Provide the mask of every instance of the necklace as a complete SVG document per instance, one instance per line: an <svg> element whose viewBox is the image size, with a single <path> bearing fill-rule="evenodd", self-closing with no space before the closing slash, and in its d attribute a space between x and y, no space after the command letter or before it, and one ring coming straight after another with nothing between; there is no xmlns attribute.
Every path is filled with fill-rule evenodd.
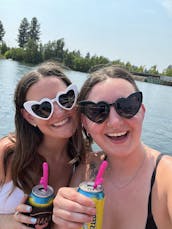
<svg viewBox="0 0 172 229"><path fill-rule="evenodd" d="M145 161L146 155L146 154L145 152L142 160L139 166L133 176L131 176L131 177L125 184L121 185L117 185L112 182L111 183L112 186L116 189L121 190L119 189L124 189L126 187L131 183L132 183L139 173L143 167Z"/></svg>

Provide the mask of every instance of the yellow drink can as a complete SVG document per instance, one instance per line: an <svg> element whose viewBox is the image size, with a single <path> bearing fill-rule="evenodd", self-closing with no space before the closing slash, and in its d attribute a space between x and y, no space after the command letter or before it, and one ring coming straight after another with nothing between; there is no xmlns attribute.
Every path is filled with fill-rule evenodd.
<svg viewBox="0 0 172 229"><path fill-rule="evenodd" d="M96 205L96 214L93 218L93 221L90 223L85 223L81 229L102 229L103 218L104 202L104 194L102 185L98 185L95 189L94 186L94 182L83 182L79 185L78 192L80 193L94 200L94 201Z"/></svg>

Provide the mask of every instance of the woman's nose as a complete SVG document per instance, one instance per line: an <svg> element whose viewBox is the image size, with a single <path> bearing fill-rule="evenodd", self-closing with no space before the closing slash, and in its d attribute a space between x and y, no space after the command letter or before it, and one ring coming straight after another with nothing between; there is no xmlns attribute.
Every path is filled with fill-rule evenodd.
<svg viewBox="0 0 172 229"><path fill-rule="evenodd" d="M112 107L111 105L109 115L107 121L107 126L117 126L121 123L122 119L122 118L116 111L113 105Z"/></svg>
<svg viewBox="0 0 172 229"><path fill-rule="evenodd" d="M53 103L54 109L53 114L57 114L55 115L60 114L66 112L64 111L66 110L61 107L55 102Z"/></svg>

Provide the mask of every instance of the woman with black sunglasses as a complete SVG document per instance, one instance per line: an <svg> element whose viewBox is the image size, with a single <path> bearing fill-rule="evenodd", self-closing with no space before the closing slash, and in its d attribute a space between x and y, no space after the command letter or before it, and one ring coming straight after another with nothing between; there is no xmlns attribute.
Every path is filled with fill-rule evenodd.
<svg viewBox="0 0 172 229"><path fill-rule="evenodd" d="M81 118L84 129L88 136L92 138L103 150L108 162L108 167L104 175L104 181L103 185L105 194L105 201L103 223L102 229L153 229L157 228L162 229L172 229L172 158L157 151L145 145L141 140L142 126L146 109L142 103L142 94L139 90L130 73L124 69L114 66L108 66L92 73L86 81L81 89L78 100L78 104L81 112ZM60 188L54 202L54 208L53 221L61 228L73 228L78 229L82 227L83 223L91 222L95 213L95 206L93 201L77 192L76 189L68 188ZM82 165L79 172L84 174ZM84 175L81 181L85 180Z"/></svg>
<svg viewBox="0 0 172 229"><path fill-rule="evenodd" d="M78 122L78 113L75 105L77 97L77 88L71 82L64 73L64 68L57 63L53 62L46 62L41 65L21 78L16 88L14 97L15 107L15 125L16 129L15 133L1 139L0 144L0 229L3 224L3 229L8 228L29 228L20 223L35 224L37 219L26 216L22 212L31 212L31 208L25 204L19 204L22 200L24 203L24 194L29 194L34 186L39 184L42 173L42 166L43 162L47 162L49 166L49 185L53 187L55 194L61 186L69 186L76 168L84 158L85 148L80 125Z"/></svg>

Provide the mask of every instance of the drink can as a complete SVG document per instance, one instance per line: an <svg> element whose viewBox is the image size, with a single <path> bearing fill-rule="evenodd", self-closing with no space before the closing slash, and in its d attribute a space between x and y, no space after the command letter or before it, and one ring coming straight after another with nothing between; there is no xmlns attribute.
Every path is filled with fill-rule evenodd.
<svg viewBox="0 0 172 229"><path fill-rule="evenodd" d="M26 225L34 228L41 228L50 229L51 227L52 217L53 207L54 191L52 187L48 185L47 188L47 190L44 189L42 185L37 185L33 187L31 194L30 194L28 199L26 202L26 204L32 206L32 212L28 214L28 215L32 217L37 218L37 221L35 225Z"/></svg>
<svg viewBox="0 0 172 229"><path fill-rule="evenodd" d="M102 185L98 185L95 189L94 186L94 182L83 182L79 185L78 192L80 193L94 200L94 201L96 205L96 214L93 218L92 222L90 223L85 223L82 228L83 229L102 229L103 218L104 202L104 194Z"/></svg>

